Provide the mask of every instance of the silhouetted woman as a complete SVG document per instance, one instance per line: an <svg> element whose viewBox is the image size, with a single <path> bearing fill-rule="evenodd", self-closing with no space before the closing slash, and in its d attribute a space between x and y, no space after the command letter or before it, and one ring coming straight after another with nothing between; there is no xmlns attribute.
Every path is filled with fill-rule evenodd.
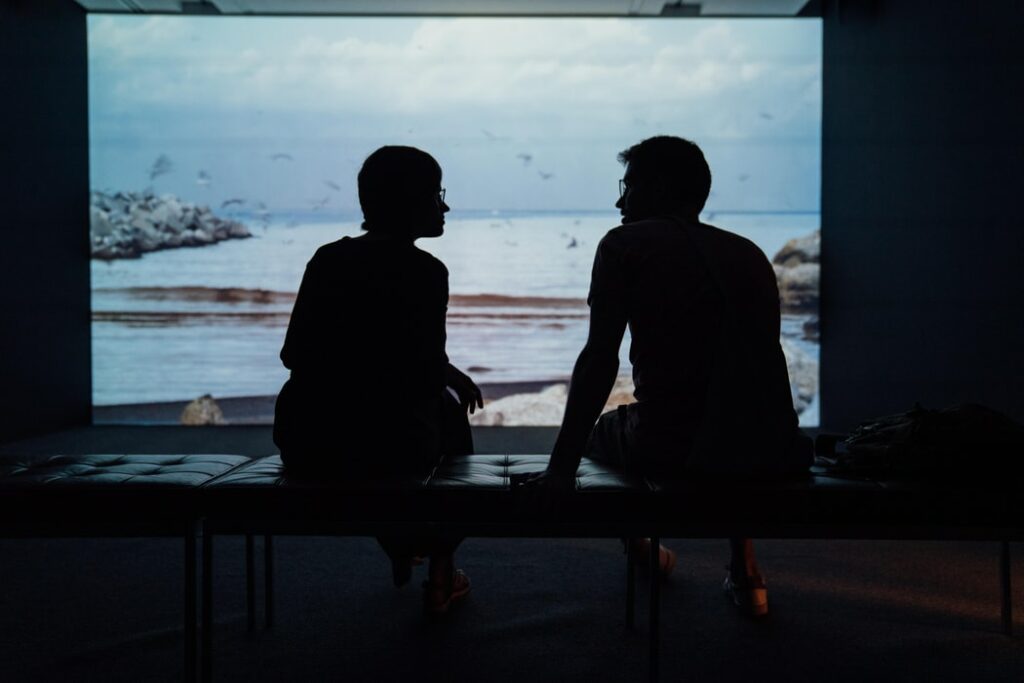
<svg viewBox="0 0 1024 683"><path fill-rule="evenodd" d="M425 478L442 455L472 452L472 444L466 412L483 405L480 391L470 378L449 363L445 350L448 271L440 261L413 245L418 238L442 236L446 211L441 168L432 156L412 147L384 146L367 157L358 176L359 197L364 216L365 234L321 246L307 265L291 317L280 359L292 374L281 390L276 407L274 435L288 475L400 481ZM414 557L430 556L430 580L425 584L424 605L427 612L440 613L469 591L469 579L454 568L453 553L460 539L423 533L378 539L391 559L396 586L408 582ZM459 404L445 388L449 387L459 396Z"/></svg>

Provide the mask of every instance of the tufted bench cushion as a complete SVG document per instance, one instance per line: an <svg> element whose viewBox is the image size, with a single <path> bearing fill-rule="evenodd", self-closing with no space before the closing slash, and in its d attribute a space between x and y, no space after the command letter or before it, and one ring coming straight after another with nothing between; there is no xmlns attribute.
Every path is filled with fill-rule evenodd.
<svg viewBox="0 0 1024 683"><path fill-rule="evenodd" d="M50 527L68 532L87 526L123 528L125 533L132 533L132 527L167 521L177 525L196 516L200 487L248 462L249 457L236 455L58 455L52 456L0 455L0 513L3 526L11 530L24 529L23 533L43 534Z"/></svg>
<svg viewBox="0 0 1024 683"><path fill-rule="evenodd" d="M559 511L557 519L537 517L536 511L519 504L511 485L511 475L544 470L548 455L470 455L445 458L426 480L370 481L326 477L319 479L287 477L279 456L264 457L246 464L204 487L204 505L212 528L221 533L257 530L269 533L368 533L386 524L431 523L456 524L470 535L566 535L614 535L607 525L643 518L648 487L642 478L621 473L585 459L576 478L577 494ZM576 525L571 532L564 523Z"/></svg>
<svg viewBox="0 0 1024 683"><path fill-rule="evenodd" d="M511 485L512 475L543 471L548 464L549 455L472 455L444 458L427 483L430 490L444 493L437 515L440 519L459 523L471 535L497 535L517 533L534 536L616 536L622 533L621 526L649 517L650 488L644 479L585 458L581 461L575 480L575 494L564 498L554 513L533 509Z"/></svg>
<svg viewBox="0 0 1024 683"><path fill-rule="evenodd" d="M319 477L291 476L286 472L279 455L254 459L202 488L203 507L210 525L218 533L246 532L254 529L268 533L300 533L307 535L344 533L374 535L387 524L420 520L435 497L427 491L425 478L385 480L352 479L331 475Z"/></svg>

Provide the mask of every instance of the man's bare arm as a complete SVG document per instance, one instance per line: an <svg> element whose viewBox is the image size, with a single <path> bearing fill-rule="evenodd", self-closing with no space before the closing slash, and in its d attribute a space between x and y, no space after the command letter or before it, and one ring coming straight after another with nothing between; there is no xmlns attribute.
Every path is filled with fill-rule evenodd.
<svg viewBox="0 0 1024 683"><path fill-rule="evenodd" d="M566 478L574 476L584 451L589 435L607 400L616 378L619 365L618 353L627 321L627 315L620 305L595 297L591 304L590 326L587 343L576 361L572 377L563 421L552 453L547 472L551 476Z"/></svg>

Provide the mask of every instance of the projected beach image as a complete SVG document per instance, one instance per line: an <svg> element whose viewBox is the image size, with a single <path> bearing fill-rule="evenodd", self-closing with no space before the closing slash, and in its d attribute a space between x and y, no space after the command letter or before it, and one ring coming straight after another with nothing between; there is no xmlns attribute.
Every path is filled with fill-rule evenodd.
<svg viewBox="0 0 1024 683"><path fill-rule="evenodd" d="M90 15L88 24L94 413L95 422L218 424L270 423L276 394L288 376L278 357L304 266L319 245L362 232L355 177L365 156L383 144L413 145L429 152L442 164L449 213L444 237L417 242L450 269L447 355L482 387L487 405L471 419L477 425L557 425L562 418L569 374L588 333L587 293L594 251L603 234L618 224L618 152L653 134L681 135L701 145L712 169L714 186L701 220L752 239L775 264L783 311L782 341L801 425L818 424L818 322L821 69L821 25L815 20L139 17ZM627 332L610 406L632 401Z"/></svg>

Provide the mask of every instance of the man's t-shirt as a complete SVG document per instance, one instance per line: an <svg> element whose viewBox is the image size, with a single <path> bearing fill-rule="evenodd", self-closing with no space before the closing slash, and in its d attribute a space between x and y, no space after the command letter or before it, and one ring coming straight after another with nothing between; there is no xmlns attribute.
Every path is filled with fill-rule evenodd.
<svg viewBox="0 0 1024 683"><path fill-rule="evenodd" d="M314 450L321 456L326 452L357 450L376 443L382 451L391 438L394 446L427 449L421 440L432 435L417 432L417 424L430 431L423 411L435 409L444 389L448 271L440 261L409 243L387 240L345 238L321 247L307 265L291 317L280 359L292 374L279 395L275 418L275 441L285 455ZM387 427L402 424L401 430Z"/></svg>
<svg viewBox="0 0 1024 683"><path fill-rule="evenodd" d="M774 271L761 249L745 238L705 224L693 223L686 225L672 218L656 218L623 225L608 232L597 248L588 301L619 308L628 320L632 341L630 352L637 401L658 408L649 412L686 430L701 431L720 444L730 440L741 448L763 447L774 452L786 446L797 430L785 361L780 344L780 308Z"/></svg>

